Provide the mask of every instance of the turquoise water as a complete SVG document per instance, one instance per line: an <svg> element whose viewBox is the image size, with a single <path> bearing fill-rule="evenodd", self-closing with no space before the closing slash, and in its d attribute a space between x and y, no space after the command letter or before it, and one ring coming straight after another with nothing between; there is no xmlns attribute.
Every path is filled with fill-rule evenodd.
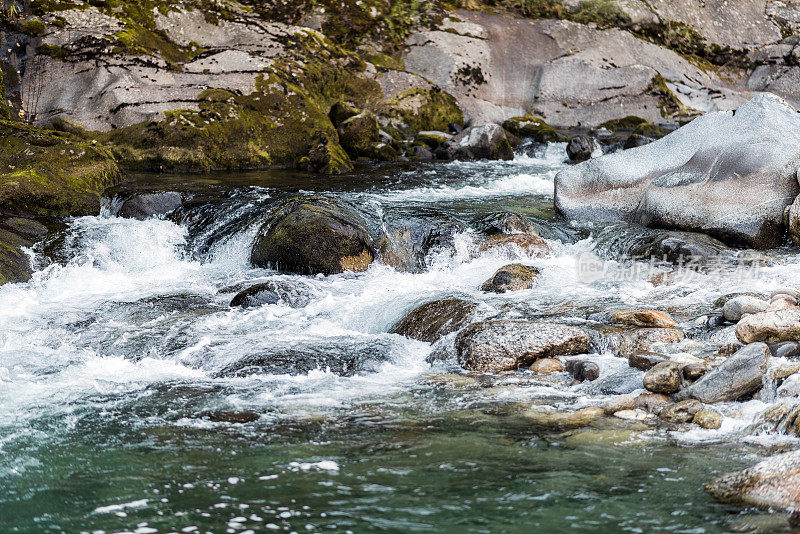
<svg viewBox="0 0 800 534"><path fill-rule="evenodd" d="M435 346L386 333L408 310L436 298L455 296L476 300L480 316L553 318L591 327L591 315L611 308L654 307L670 312L688 331L720 295L743 289L763 291L793 281L799 258L784 250L755 282L713 272L662 287L643 280L580 280L575 259L609 247L594 230L560 223L552 210L552 180L563 159L563 145L510 162L371 168L335 180L284 171L192 176L141 176L110 194L104 214L76 219L31 251L39 271L29 283L2 286L0 299L0 532L473 532L676 532L785 531L786 517L720 505L703 492L703 484L718 474L748 466L778 447L796 447L795 441L754 434L748 428L770 400L719 406L726 420L719 431L649 426L605 417L584 428L557 428L525 415L530 409L568 411L604 404L609 395L589 385L572 385L567 375L539 378L527 373L505 376L468 376L451 361L427 363L433 350L452 351L452 337ZM332 195L360 211L374 232L426 217L461 225L450 249L432 252L422 273L401 273L377 262L366 273L318 277L286 275L249 266L249 247L258 225L275 203L299 191ZM548 240L554 253L545 258L527 257L523 251L479 252L473 228L477 217L503 210L525 214ZM182 191L186 207L175 217L138 221L114 217L115 196L133 189ZM235 290L267 279L289 284L304 303L293 307L283 303L245 310L228 308ZM542 273L534 289L506 295L483 294L477 289L497 268L514 260L534 264ZM630 372L626 361L603 352L591 355L601 364L601 382ZM225 371L251 361L273 362L272 367L236 374ZM708 349L701 338L682 344L679 350L700 353ZM624 230L605 229L601 232L624 236Z"/></svg>

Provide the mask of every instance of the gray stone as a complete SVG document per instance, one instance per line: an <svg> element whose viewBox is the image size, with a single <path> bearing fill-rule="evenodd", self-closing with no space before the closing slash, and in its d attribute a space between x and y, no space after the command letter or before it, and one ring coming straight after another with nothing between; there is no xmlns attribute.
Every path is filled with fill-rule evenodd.
<svg viewBox="0 0 800 534"><path fill-rule="evenodd" d="M499 372L530 365L537 358L586 353L589 349L590 341L587 334L575 327L537 322L497 320L476 322L458 333L455 344L459 363L466 369L484 372Z"/></svg>
<svg viewBox="0 0 800 534"><path fill-rule="evenodd" d="M731 322L738 322L744 315L756 313L765 311L769 303L765 300L760 298L747 295L740 295L727 301L722 308L722 312L725 319Z"/></svg>
<svg viewBox="0 0 800 534"><path fill-rule="evenodd" d="M800 192L795 173L800 165L800 147L792 141L800 135L800 114L774 95L760 94L740 107L735 113L719 112L706 114L654 143L635 149L605 155L560 171L555 180L555 202L557 210L570 219L605 221L624 220L655 228L668 228L702 232L732 244L768 249L779 244L783 234L783 211ZM771 192L765 199L765 188Z"/></svg>
<svg viewBox="0 0 800 534"><path fill-rule="evenodd" d="M676 397L680 399L694 398L708 404L727 401L732 401L749 394L753 393L761 388L763 377L766 372L770 354L769 347L764 343L753 343L742 348L717 367L706 374L700 379L679 393Z"/></svg>
<svg viewBox="0 0 800 534"><path fill-rule="evenodd" d="M715 480L706 485L706 491L719 500L726 503L733 503L766 508L794 510L800 508L800 449L772 457L765 460L753 467L740 472L726 475Z"/></svg>
<svg viewBox="0 0 800 534"><path fill-rule="evenodd" d="M630 355L628 358L629 366L643 371L647 371L656 365L665 361L667 359L658 354L652 353L636 353Z"/></svg>
<svg viewBox="0 0 800 534"><path fill-rule="evenodd" d="M512 148L502 127L495 124L486 124L467 128L444 143L444 147L453 148L455 158L464 159L510 160L514 157Z"/></svg>
<svg viewBox="0 0 800 534"><path fill-rule="evenodd" d="M761 341L773 343L796 340L800 339L800 309L792 308L782 310L766 311L745 316L739 322L736 327L736 337L744 344Z"/></svg>
<svg viewBox="0 0 800 534"><path fill-rule="evenodd" d="M658 414L660 418L666 421L677 423L686 423L692 421L697 413L703 409L703 404L699 401L693 399L689 399L665 407Z"/></svg>
<svg viewBox="0 0 800 534"><path fill-rule="evenodd" d="M182 206L181 194L175 192L161 192L157 193L136 194L124 201L119 210L118 216L128 218L143 220L153 216L164 215L169 213Z"/></svg>

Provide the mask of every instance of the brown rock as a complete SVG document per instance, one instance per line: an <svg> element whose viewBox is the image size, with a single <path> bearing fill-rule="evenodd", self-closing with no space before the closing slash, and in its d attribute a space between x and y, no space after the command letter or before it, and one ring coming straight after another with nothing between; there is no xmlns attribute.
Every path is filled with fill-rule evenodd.
<svg viewBox="0 0 800 534"><path fill-rule="evenodd" d="M670 403L671 399L667 396L663 394L651 393L644 393L635 398L634 408L637 409L644 410L651 413L659 412L662 408Z"/></svg>
<svg viewBox="0 0 800 534"><path fill-rule="evenodd" d="M426 342L434 342L444 336L457 330L467 324L476 305L477 304L458 299L444 299L423 304L410 312L390 330L390 332Z"/></svg>
<svg viewBox="0 0 800 534"><path fill-rule="evenodd" d="M529 289L533 286L535 279L539 275L539 270L534 267L526 266L518 263L504 266L497 270L492 277L481 286L481 290L485 292L490 292L503 293L507 291L515 291Z"/></svg>
<svg viewBox="0 0 800 534"><path fill-rule="evenodd" d="M647 371L656 365L667 360L663 356L653 353L637 353L629 356L628 360L629 366L643 371Z"/></svg>
<svg viewBox="0 0 800 534"><path fill-rule="evenodd" d="M672 328L677 327L677 323L666 313L653 310L645 309L646 310L626 311L619 311L612 316L612 323L633 326L653 328Z"/></svg>
<svg viewBox="0 0 800 534"><path fill-rule="evenodd" d="M693 422L702 428L711 430L715 430L720 428L722 424L722 416L714 410L704 409L696 413L693 419Z"/></svg>
<svg viewBox="0 0 800 534"><path fill-rule="evenodd" d="M535 425L549 428L560 429L574 428L578 427L587 426L604 415L604 409L597 407L590 407L579 411L566 413L560 412L547 412L532 410L523 413L523 416L531 421Z"/></svg>
<svg viewBox="0 0 800 534"><path fill-rule="evenodd" d="M680 389L682 382L682 367L680 363L667 361L658 364L648 371L644 377L643 382L646 389L655 393L663 393L667 394L676 392Z"/></svg>
<svg viewBox="0 0 800 534"><path fill-rule="evenodd" d="M604 412L608 415L612 415L618 412L628 410L633 410L635 407L635 398L627 393L622 395L618 395L609 400L604 407Z"/></svg>
<svg viewBox="0 0 800 534"><path fill-rule="evenodd" d="M795 308L781 310L760 312L744 316L736 326L736 337L745 344L761 341L773 343L800 339L800 309Z"/></svg>
<svg viewBox="0 0 800 534"><path fill-rule="evenodd" d="M693 381L698 379L705 375L708 370L707 364L703 363L691 363L684 366L682 371L685 379Z"/></svg>
<svg viewBox="0 0 800 534"><path fill-rule="evenodd" d="M713 496L722 502L743 504L757 507L794 510L800 509L800 449L769 458L749 469L724 476L709 483L705 489Z"/></svg>
<svg viewBox="0 0 800 534"><path fill-rule="evenodd" d="M628 357L632 354L638 353L653 352L654 346L660 343L675 343L680 341L684 338L684 334L679 328L645 328L623 333L620 344L620 356Z"/></svg>
<svg viewBox="0 0 800 534"><path fill-rule="evenodd" d="M675 423L686 423L692 421L697 413L703 410L703 404L699 401L691 399L683 401L664 407L659 413L659 417L664 420Z"/></svg>
<svg viewBox="0 0 800 534"><path fill-rule="evenodd" d="M534 362L530 369L537 374L545 375L563 371L564 367L560 361L552 358L543 358Z"/></svg>

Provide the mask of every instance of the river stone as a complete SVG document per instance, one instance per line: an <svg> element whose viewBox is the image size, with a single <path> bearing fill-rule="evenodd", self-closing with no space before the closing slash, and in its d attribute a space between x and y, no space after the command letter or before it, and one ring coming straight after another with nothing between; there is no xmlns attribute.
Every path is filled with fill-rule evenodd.
<svg viewBox="0 0 800 534"><path fill-rule="evenodd" d="M634 259L654 259L677 265L689 267L703 265L724 253L730 252L730 248L720 241L707 235L694 232L672 231L658 231L654 233L644 236L630 248L629 253Z"/></svg>
<svg viewBox="0 0 800 534"><path fill-rule="evenodd" d="M340 126L347 120L358 115L359 111L355 107L348 103L340 101L332 105L329 113L329 117L333 125L337 128Z"/></svg>
<svg viewBox="0 0 800 534"><path fill-rule="evenodd" d="M791 341L770 344L770 349L775 357L780 358L792 358L800 355L800 343Z"/></svg>
<svg viewBox="0 0 800 534"><path fill-rule="evenodd" d="M747 315L740 320L736 328L736 337L744 344L759 342L775 343L783 341L792 341L800 339L800 309L794 308L784 310L768 311Z"/></svg>
<svg viewBox="0 0 800 534"><path fill-rule="evenodd" d="M399 221L386 228L385 234L379 240L380 258L383 263L403 272L420 272L426 269L429 254L433 251L454 248L454 235L464 229L457 221L436 217L431 219L425 218Z"/></svg>
<svg viewBox="0 0 800 534"><path fill-rule="evenodd" d="M751 433L755 434L768 433L800 436L800 405L795 401L784 401L785 402L772 406L759 416L758 422L751 428Z"/></svg>
<svg viewBox="0 0 800 534"><path fill-rule="evenodd" d="M683 381L682 372L682 365L676 362L666 361L656 365L645 373L643 381L644 387L651 392L668 394L673 393L679 390Z"/></svg>
<svg viewBox="0 0 800 534"><path fill-rule="evenodd" d="M606 415L611 415L624 410L633 410L635 406L635 398L629 394L622 394L614 397L607 402L604 407L604 411Z"/></svg>
<svg viewBox="0 0 800 534"><path fill-rule="evenodd" d="M144 220L153 216L164 215L173 211L182 205L181 195L176 192L160 192L156 193L136 194L124 201L119 210L118 216L126 218L131 218L140 220Z"/></svg>
<svg viewBox="0 0 800 534"><path fill-rule="evenodd" d="M372 239L360 217L345 207L329 199L321 197L302 196L286 200L274 210L259 230L252 248L251 260L256 266L276 268L283 271L304 274L334 274L346 271L365 271L373 260L375 253Z"/></svg>
<svg viewBox="0 0 800 534"><path fill-rule="evenodd" d="M666 406L670 404L671 400L667 395L656 393L643 393L636 397L634 401L634 408L638 410L643 410L650 413L657 413Z"/></svg>
<svg viewBox="0 0 800 534"><path fill-rule="evenodd" d="M538 235L537 229L529 219L517 213L509 212L500 212L491 214L482 218L478 221L476 226L479 232L485 235L510 234L517 234Z"/></svg>
<svg viewBox="0 0 800 534"><path fill-rule="evenodd" d="M481 291L487 292L504 293L508 291L515 291L529 289L533 286L535 278L539 275L539 270L534 267L517 264L509 264L497 270L493 276L482 284Z"/></svg>
<svg viewBox="0 0 800 534"><path fill-rule="evenodd" d="M394 333L422 341L431 343L450 333L454 332L464 326L469 320L477 304L459 299L451 298L431 302L421 305L410 312L391 329L389 333Z"/></svg>
<svg viewBox="0 0 800 534"><path fill-rule="evenodd" d="M564 367L560 361L552 358L543 358L535 361L532 365L530 369L534 372L541 375L546 375L563 371Z"/></svg>
<svg viewBox="0 0 800 534"><path fill-rule="evenodd" d="M628 360L629 366L643 371L647 371L656 365L665 361L667 359L658 354L652 353L637 353L629 356Z"/></svg>
<svg viewBox="0 0 800 534"><path fill-rule="evenodd" d="M245 308L277 303L281 302L293 308L301 308L306 306L312 300L308 293L301 288L303 287L292 283L279 281L268 281L251 286L241 291L234 296L230 303L230 307L241 307Z"/></svg>
<svg viewBox="0 0 800 534"><path fill-rule="evenodd" d="M683 376L687 380L693 381L697 380L703 376L708 372L708 367L706 363L702 362L693 363L685 364L682 369Z"/></svg>
<svg viewBox="0 0 800 534"><path fill-rule="evenodd" d="M632 354L638 353L651 352L655 345L662 343L675 343L681 341L684 337L683 331L677 328L645 328L627 332L623 332L619 350L620 357L628 357Z"/></svg>
<svg viewBox="0 0 800 534"><path fill-rule="evenodd" d="M434 159L434 154L428 149L422 146L416 146L412 147L410 156L420 160L429 161Z"/></svg>
<svg viewBox="0 0 800 534"><path fill-rule="evenodd" d="M785 296L777 296L772 298L769 303L767 307L766 311L775 311L795 308L797 307L797 303L795 299L787 295Z"/></svg>
<svg viewBox="0 0 800 534"><path fill-rule="evenodd" d="M576 412L547 412L536 410L529 410L521 414L534 425L548 428L559 429L564 429L582 427L590 424L604 415L603 409L598 407L589 407Z"/></svg>
<svg viewBox="0 0 800 534"><path fill-rule="evenodd" d="M706 485L705 490L719 500L726 503L733 503L766 508L794 510L800 508L800 449L772 457L765 460L753 467L737 473L728 474L713 481Z"/></svg>
<svg viewBox="0 0 800 534"><path fill-rule="evenodd" d="M565 370L572 375L575 380L583 382L584 381L593 381L599 378L600 372L599 366L594 362L578 359L573 359L565 363Z"/></svg>
<svg viewBox="0 0 800 534"><path fill-rule="evenodd" d="M707 409L703 409L696 413L692 421L695 424L704 429L713 430L719 429L722 425L722 415L715 411Z"/></svg>
<svg viewBox="0 0 800 534"><path fill-rule="evenodd" d="M454 157L458 159L512 160L514 156L512 147L502 127L496 124L485 124L467 128L443 144L441 148L453 150Z"/></svg>
<svg viewBox="0 0 800 534"><path fill-rule="evenodd" d="M555 206L567 219L605 221L624 220L650 227L704 232L729 244L771 249L782 241L783 210L794 201L800 191L796 175L800 162L800 147L793 140L800 135L800 115L788 104L774 95L762 92L741 106L734 112L709 112L659 140L640 148L608 154L562 170L555 178Z"/></svg>
<svg viewBox="0 0 800 534"><path fill-rule="evenodd" d="M379 141L380 137L379 133L380 127L377 118L371 113L367 112L363 112L344 120L337 129L341 146L350 155L355 157L362 156L369 156L373 145Z"/></svg>
<svg viewBox="0 0 800 534"><path fill-rule="evenodd" d="M762 312L766 310L769 303L763 299L749 295L739 295L729 300L723 305L722 312L726 320L734 323L740 321L744 315Z"/></svg>
<svg viewBox="0 0 800 534"><path fill-rule="evenodd" d="M670 328L677 327L677 323L666 313L653 310L647 310L625 311L620 311L615 313L612 317L612 323L619 324L642 327L665 328Z"/></svg>
<svg viewBox="0 0 800 534"><path fill-rule="evenodd" d="M687 423L693 420L696 414L703 410L703 404L699 401L692 399L686 400L664 407L658 414L660 419L675 423Z"/></svg>
<svg viewBox="0 0 800 534"><path fill-rule="evenodd" d="M581 162L590 159L594 150L594 144L591 138L585 135L579 135L571 138L568 143L566 149L567 155L571 162Z"/></svg>
<svg viewBox="0 0 800 534"><path fill-rule="evenodd" d="M708 404L727 401L733 401L741 397L755 392L762 387L762 379L767 370L768 360L771 355L769 348L765 343L752 343L744 347L677 395L682 399L693 398Z"/></svg>
<svg viewBox="0 0 800 534"><path fill-rule="evenodd" d="M467 327L458 334L455 344L458 361L465 369L483 372L491 372L495 373L515 369L522 366L528 366L538 358L586 353L589 349L590 340L587 334L575 327L537 322L502 320L477 322Z"/></svg>

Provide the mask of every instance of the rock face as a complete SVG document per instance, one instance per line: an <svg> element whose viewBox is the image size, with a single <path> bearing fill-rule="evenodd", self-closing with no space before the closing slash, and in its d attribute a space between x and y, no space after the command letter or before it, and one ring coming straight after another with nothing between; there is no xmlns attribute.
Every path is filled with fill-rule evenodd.
<svg viewBox="0 0 800 534"><path fill-rule="evenodd" d="M792 203L800 190L796 175L800 162L800 149L788 140L800 133L800 115L786 103L773 95L760 94L735 111L708 113L661 139L645 146L599 157L564 170L555 177L555 203L558 211L571 219L607 221L624 220L655 228L668 228L704 232L730 244L764 248L775 247L782 239L784 209ZM771 192L767 199L763 198L765 187Z"/></svg>
<svg viewBox="0 0 800 534"><path fill-rule="evenodd" d="M476 322L460 332L456 339L456 348L458 361L465 369L484 372L501 372L529 365L538 358L585 353L589 350L590 341L588 335L581 330L573 327L546 323L502 320Z"/></svg>
<svg viewBox="0 0 800 534"><path fill-rule="evenodd" d="M125 201L120 208L118 215L121 217L143 220L153 216L166 214L182 206L181 194L174 192L162 192L160 193L154 193L138 194L133 196Z"/></svg>
<svg viewBox="0 0 800 534"><path fill-rule="evenodd" d="M736 329L736 336L743 343L751 343L759 341L770 343L800 339L800 310L796 308L772 311L766 311L747 315L738 322Z"/></svg>
<svg viewBox="0 0 800 534"><path fill-rule="evenodd" d="M347 209L328 199L320 197L295 197L279 205L260 229L253 246L251 260L255 265L304 274L334 274L346 271L365 271L374 258L375 252L372 239L361 219Z"/></svg>
<svg viewBox="0 0 800 534"><path fill-rule="evenodd" d="M520 264L509 264L501 268L489 279L481 286L481 290L487 292L503 293L509 291L515 291L529 289L533 286L535 279L539 273L538 269Z"/></svg>
<svg viewBox="0 0 800 534"><path fill-rule="evenodd" d="M765 343L753 343L742 348L716 368L706 374L700 379L678 394L681 399L693 398L708 404L726 401L733 401L743 396L753 393L762 387L762 379L767 370L767 362L771 355L769 348Z"/></svg>
<svg viewBox="0 0 800 534"><path fill-rule="evenodd" d="M793 451L770 458L753 467L737 473L727 475L710 482L706 487L706 491L722 502L742 504L766 508L785 509L791 510L800 508L800 451Z"/></svg>
<svg viewBox="0 0 800 534"><path fill-rule="evenodd" d="M458 299L443 299L421 305L410 312L389 331L391 332L422 341L431 343L448 334L456 331L465 325L469 320L476 304Z"/></svg>

